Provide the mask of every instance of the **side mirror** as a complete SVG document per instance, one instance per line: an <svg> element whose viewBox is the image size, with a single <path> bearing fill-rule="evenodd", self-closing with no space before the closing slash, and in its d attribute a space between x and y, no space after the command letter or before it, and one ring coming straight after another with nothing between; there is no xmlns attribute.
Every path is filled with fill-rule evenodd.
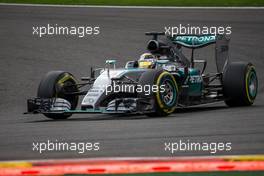
<svg viewBox="0 0 264 176"><path fill-rule="evenodd" d="M107 70L107 74L109 78L110 76L110 66L113 65L114 70L116 68L115 63L116 65L116 60L112 59L109 60L106 60L105 65L106 63L106 67L105 67Z"/></svg>
<svg viewBox="0 0 264 176"><path fill-rule="evenodd" d="M95 79L100 76L100 75L104 69L105 68L98 68L94 69L91 69L91 78Z"/></svg>
<svg viewBox="0 0 264 176"><path fill-rule="evenodd" d="M134 68L138 68L138 65L139 67L138 61L128 61L125 66L126 69Z"/></svg>
<svg viewBox="0 0 264 176"><path fill-rule="evenodd" d="M116 60L112 59L109 60L106 60L105 63L108 68L109 68L112 64L115 70Z"/></svg>
<svg viewBox="0 0 264 176"><path fill-rule="evenodd" d="M99 68L93 69L95 68L91 67L90 72L90 77L81 77L81 80L84 81L88 81L95 80L102 72L103 69L104 71L104 68Z"/></svg>
<svg viewBox="0 0 264 176"><path fill-rule="evenodd" d="M92 66L90 69L90 76L93 80L95 78L95 74L94 69Z"/></svg>

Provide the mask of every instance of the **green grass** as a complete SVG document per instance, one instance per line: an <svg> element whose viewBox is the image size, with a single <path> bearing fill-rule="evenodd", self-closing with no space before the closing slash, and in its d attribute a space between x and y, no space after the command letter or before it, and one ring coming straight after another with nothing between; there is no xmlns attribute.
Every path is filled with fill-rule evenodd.
<svg viewBox="0 0 264 176"><path fill-rule="evenodd" d="M142 174L109 174L99 175L102 176L264 176L264 172L204 172L200 173L160 173ZM82 176L80 175L66 175L69 176ZM99 176L97 175L88 175L91 176Z"/></svg>
<svg viewBox="0 0 264 176"><path fill-rule="evenodd" d="M109 5L130 6L264 6L264 0L0 0L0 2L11 3L23 3L44 4L53 4L82 5Z"/></svg>

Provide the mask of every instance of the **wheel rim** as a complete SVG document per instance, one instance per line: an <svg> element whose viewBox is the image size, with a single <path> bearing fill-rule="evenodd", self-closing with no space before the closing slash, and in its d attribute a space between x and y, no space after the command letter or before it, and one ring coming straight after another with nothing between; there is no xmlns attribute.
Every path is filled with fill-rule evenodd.
<svg viewBox="0 0 264 176"><path fill-rule="evenodd" d="M162 85L164 85L164 87L165 91L161 93L161 98L166 106L170 106L174 104L176 97L176 93L174 85L172 81L167 79L163 81Z"/></svg>
<svg viewBox="0 0 264 176"><path fill-rule="evenodd" d="M248 88L250 97L254 99L256 97L257 91L257 77L255 72L253 71L251 71L248 77Z"/></svg>
<svg viewBox="0 0 264 176"><path fill-rule="evenodd" d="M78 88L75 86L70 86L65 88L64 85L71 84L69 85L74 84L72 85L76 84L75 79L70 75L65 75L67 76L63 75L65 76L61 78L63 79L59 79L59 81L57 81L57 83L55 87L56 87L56 91L61 89L62 88L57 88L60 87L64 87L65 90L69 92L74 92L78 91ZM78 96L71 95L65 96L64 93L60 92L56 92L55 98L56 97L65 99L71 103L72 110L75 109L78 103ZM67 79L65 79L66 76ZM64 79L66 80L63 80ZM62 80L64 81L61 81Z"/></svg>

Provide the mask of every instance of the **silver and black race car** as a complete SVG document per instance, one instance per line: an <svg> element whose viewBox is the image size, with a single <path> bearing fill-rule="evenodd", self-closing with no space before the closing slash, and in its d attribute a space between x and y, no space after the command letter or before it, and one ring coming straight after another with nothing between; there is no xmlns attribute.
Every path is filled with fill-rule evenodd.
<svg viewBox="0 0 264 176"><path fill-rule="evenodd" d="M91 68L91 76L81 78L82 82L77 81L75 77L70 73L63 71L52 71L47 73L42 79L39 85L36 98L27 100L27 113L35 114L40 113L49 118L56 119L65 119L76 113L112 113L116 114L125 113L144 114L150 116L166 116L174 112L177 107L186 107L219 101L223 101L229 106L249 106L253 104L257 94L258 84L257 75L254 67L251 63L239 62L230 62L228 53L229 49L229 40L223 35L201 35L197 36L189 35L183 35L167 36L162 32L149 32L145 34L153 37L147 44L148 53L143 54L139 60L128 61L124 68L115 68L116 60L106 60L106 64L104 68ZM194 51L199 48L215 44L215 60L217 69L216 73L204 73L208 62L205 60L196 60L194 57ZM188 47L191 51L191 58L187 58L181 50ZM83 97L79 108L77 109L79 102L79 97ZM159 40L159 36L163 36L163 40Z"/></svg>

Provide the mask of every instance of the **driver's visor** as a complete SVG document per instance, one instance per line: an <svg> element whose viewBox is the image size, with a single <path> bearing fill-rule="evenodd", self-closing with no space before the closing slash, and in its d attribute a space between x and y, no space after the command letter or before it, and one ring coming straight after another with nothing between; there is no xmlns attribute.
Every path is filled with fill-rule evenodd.
<svg viewBox="0 0 264 176"><path fill-rule="evenodd" d="M149 61L139 61L139 68L151 68L153 62Z"/></svg>

